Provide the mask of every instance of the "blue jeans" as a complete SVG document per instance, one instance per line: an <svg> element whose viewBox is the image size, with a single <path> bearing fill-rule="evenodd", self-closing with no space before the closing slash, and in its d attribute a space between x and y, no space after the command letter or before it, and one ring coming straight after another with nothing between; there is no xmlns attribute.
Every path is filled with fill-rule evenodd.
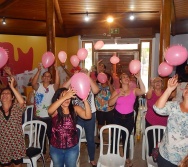
<svg viewBox="0 0 188 167"><path fill-rule="evenodd" d="M77 143L77 145L71 148L67 149L59 149L54 147L50 145L50 153L53 163L53 167L64 167L64 164L67 167L76 167L76 164L79 153L79 146Z"/></svg>
<svg viewBox="0 0 188 167"><path fill-rule="evenodd" d="M87 142L87 147L90 160L90 161L94 161L95 151L95 144L94 137L95 125L96 117L95 113L92 113L92 118L88 120L85 120L79 117L78 116L77 123L77 124L84 128Z"/></svg>

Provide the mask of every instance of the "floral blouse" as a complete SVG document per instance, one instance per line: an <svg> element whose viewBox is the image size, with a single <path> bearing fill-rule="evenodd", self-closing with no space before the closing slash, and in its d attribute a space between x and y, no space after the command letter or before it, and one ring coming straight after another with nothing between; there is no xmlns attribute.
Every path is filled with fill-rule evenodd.
<svg viewBox="0 0 188 167"><path fill-rule="evenodd" d="M156 112L157 113L161 115L169 115L167 125L165 132L165 133L159 147L159 151L163 158L164 158L172 163L176 165L179 165L180 161L186 156L188 155L188 112L182 112L180 107L179 102L175 102L170 101L172 102L167 102L164 108L160 109L158 108L154 105L153 107Z"/></svg>

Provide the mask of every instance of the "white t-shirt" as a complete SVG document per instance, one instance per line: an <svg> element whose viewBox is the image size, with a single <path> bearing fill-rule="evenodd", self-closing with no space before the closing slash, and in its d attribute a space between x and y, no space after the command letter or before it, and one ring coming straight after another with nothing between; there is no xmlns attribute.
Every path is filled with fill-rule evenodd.
<svg viewBox="0 0 188 167"><path fill-rule="evenodd" d="M45 117L49 117L48 112L48 110L47 112L49 106L51 105L51 101L53 96L55 92L53 85L55 84L51 84L46 88L48 89L44 88L44 87L42 83L39 83L39 87L35 94L35 100L36 112L36 116L43 118Z"/></svg>
<svg viewBox="0 0 188 167"><path fill-rule="evenodd" d="M59 65L58 69L60 77L60 85L61 85L68 80L67 79L68 76L64 69L60 66Z"/></svg>

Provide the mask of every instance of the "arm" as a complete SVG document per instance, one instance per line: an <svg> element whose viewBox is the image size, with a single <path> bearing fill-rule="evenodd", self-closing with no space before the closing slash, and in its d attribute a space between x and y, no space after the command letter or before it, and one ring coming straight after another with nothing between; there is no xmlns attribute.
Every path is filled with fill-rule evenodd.
<svg viewBox="0 0 188 167"><path fill-rule="evenodd" d="M71 78L69 79L65 82L64 82L62 86L60 86L61 88L64 87L68 89L70 87L71 83Z"/></svg>
<svg viewBox="0 0 188 167"><path fill-rule="evenodd" d="M55 92L59 87L60 83L60 79L59 72L57 67L55 67L56 74L55 79L54 88Z"/></svg>
<svg viewBox="0 0 188 167"><path fill-rule="evenodd" d="M151 99L153 90L153 87L149 87L148 92L146 94L146 99Z"/></svg>
<svg viewBox="0 0 188 167"><path fill-rule="evenodd" d="M173 91L174 90L175 90L178 84L178 80L177 79L173 77L174 78L170 78L168 81L167 89L165 91L157 101L155 104L156 107L159 108L164 108L165 105L169 97Z"/></svg>
<svg viewBox="0 0 188 167"><path fill-rule="evenodd" d="M57 108L62 105L63 102L68 99L76 97L73 95L75 95L75 91L71 89L69 90L68 90L64 96L62 96L56 101L49 106L48 110L48 114L52 116L52 117L56 115L57 113Z"/></svg>
<svg viewBox="0 0 188 167"><path fill-rule="evenodd" d="M120 89L118 90L120 91L118 94L116 90L113 92L108 102L108 105L111 106L115 105L115 104L117 100L120 96L124 96L125 94L125 92Z"/></svg>
<svg viewBox="0 0 188 167"><path fill-rule="evenodd" d="M25 104L25 102L22 96L17 90L16 88L15 90L14 83L14 77L11 77L9 83L9 85L15 96L15 97L17 100L21 108L24 104Z"/></svg>
<svg viewBox="0 0 188 167"><path fill-rule="evenodd" d="M99 68L100 63L104 60L102 59L98 61L97 64L97 74L99 74L100 73Z"/></svg>
<svg viewBox="0 0 188 167"><path fill-rule="evenodd" d="M111 76L110 79L108 81L108 85L110 89L110 90L111 95L114 91L114 89L111 83Z"/></svg>
<svg viewBox="0 0 188 167"><path fill-rule="evenodd" d="M65 68L65 64L63 62L62 65L61 65L64 70L69 77L72 77L73 75L69 70Z"/></svg>
<svg viewBox="0 0 188 167"><path fill-rule="evenodd" d="M135 88L135 94L136 96L140 96L144 94L145 94L145 87L141 78L140 73L139 71L139 73L134 76L138 79L136 80L138 80L140 89L139 88Z"/></svg>
<svg viewBox="0 0 188 167"><path fill-rule="evenodd" d="M74 106L74 108L76 112L81 118L86 119L91 119L92 116L91 111L89 104L87 100L83 100L85 106L85 110L79 106Z"/></svg>
<svg viewBox="0 0 188 167"><path fill-rule="evenodd" d="M38 69L38 70L34 77L33 76L32 83L32 88L35 90L37 90L39 86L38 82L37 84L41 71L41 67L42 68L39 64Z"/></svg>
<svg viewBox="0 0 188 167"><path fill-rule="evenodd" d="M6 66L2 69L4 70L6 74L8 74L9 77L14 77L12 74L10 67ZM17 83L15 79L14 80L14 87L18 86L17 85Z"/></svg>
<svg viewBox="0 0 188 167"><path fill-rule="evenodd" d="M90 80L90 83L91 89L93 93L93 94L97 94L99 92L99 88L96 82L92 79L90 78L92 77L88 76Z"/></svg>

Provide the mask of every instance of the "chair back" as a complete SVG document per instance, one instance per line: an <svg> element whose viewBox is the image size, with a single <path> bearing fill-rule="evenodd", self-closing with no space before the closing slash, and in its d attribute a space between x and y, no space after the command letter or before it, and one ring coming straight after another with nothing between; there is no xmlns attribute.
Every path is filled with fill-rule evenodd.
<svg viewBox="0 0 188 167"><path fill-rule="evenodd" d="M149 140L150 140L148 136L148 133L151 132L152 132L153 136L153 144L154 148L156 147L158 143L160 143L161 140L165 131L166 127L166 126L155 125L153 126L148 127L145 129L145 133L146 147L146 156L149 156Z"/></svg>
<svg viewBox="0 0 188 167"><path fill-rule="evenodd" d="M24 115L24 123L28 121L34 120L33 119L33 113L34 105L28 105L26 108L25 112L23 113Z"/></svg>
<svg viewBox="0 0 188 167"><path fill-rule="evenodd" d="M104 151L109 155L115 154L120 156L124 158L125 161L126 159L126 152L128 140L129 133L127 129L128 128L123 127L119 125L113 124L109 124L111 125L106 125L101 128L100 131L100 156L104 155ZM121 137L122 133L125 133L126 137L124 145L124 148L122 148L123 156L120 155L120 147L122 146L120 140L121 142ZM107 153L104 148L106 144L107 148Z"/></svg>
<svg viewBox="0 0 188 167"><path fill-rule="evenodd" d="M29 126L30 127L29 134L30 132L29 136L32 136L29 139L29 147L34 146L32 147L38 148L42 149L41 150L42 153L43 151L45 136L47 127L47 124L41 121L37 120L33 120L31 121L25 122L22 126L23 134L24 132L24 130L26 126ZM39 141L40 135L42 136L42 143L40 143L40 139ZM36 135L31 135L34 133Z"/></svg>

